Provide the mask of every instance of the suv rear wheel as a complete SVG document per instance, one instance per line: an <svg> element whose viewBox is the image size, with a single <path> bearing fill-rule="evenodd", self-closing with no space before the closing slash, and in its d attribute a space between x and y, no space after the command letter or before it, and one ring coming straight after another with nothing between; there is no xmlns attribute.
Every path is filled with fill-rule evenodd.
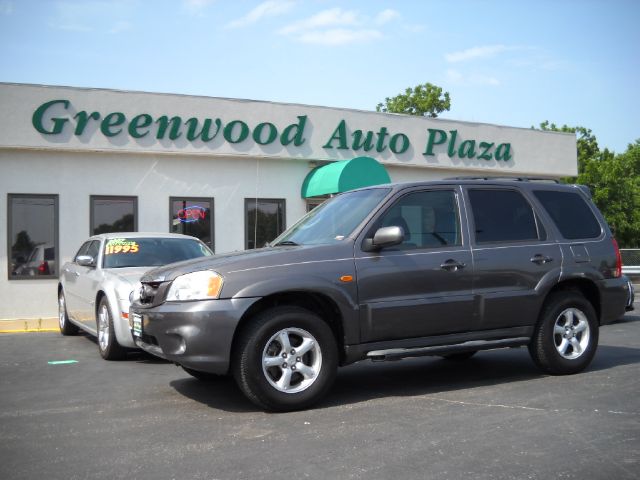
<svg viewBox="0 0 640 480"><path fill-rule="evenodd" d="M570 291L560 291L552 294L547 300L544 306L535 332L529 347L529 351L536 365L546 372L554 375L571 374L579 372L588 366L594 356L598 342L598 327L595 311L591 303L578 293Z"/></svg>
<svg viewBox="0 0 640 480"><path fill-rule="evenodd" d="M275 411L288 411L306 408L317 402L327 393L335 378L338 364L338 351L333 333L329 326L316 314L299 307L277 307L261 313L247 324L241 332L235 347L232 370L237 383L243 392L253 403L262 408Z"/></svg>

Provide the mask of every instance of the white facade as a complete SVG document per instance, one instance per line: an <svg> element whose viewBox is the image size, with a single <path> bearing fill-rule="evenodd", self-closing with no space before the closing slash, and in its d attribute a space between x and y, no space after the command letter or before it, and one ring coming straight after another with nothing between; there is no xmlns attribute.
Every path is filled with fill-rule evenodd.
<svg viewBox="0 0 640 480"><path fill-rule="evenodd" d="M285 199L287 227L306 212L306 201L301 196L301 184L311 169L321 162L368 156L383 164L394 182L436 179L460 175L557 177L577 175L576 142L574 135L465 122L311 106L176 95L10 84L0 84L0 207L4 234L0 235L0 319L56 317L56 279L13 280L9 272L8 194L53 194L58 196L58 266L69 260L90 233L90 195L136 196L138 231L169 231L169 197L214 197L215 249L218 253L245 248L245 199L266 198ZM195 138L209 118L211 141Z"/></svg>

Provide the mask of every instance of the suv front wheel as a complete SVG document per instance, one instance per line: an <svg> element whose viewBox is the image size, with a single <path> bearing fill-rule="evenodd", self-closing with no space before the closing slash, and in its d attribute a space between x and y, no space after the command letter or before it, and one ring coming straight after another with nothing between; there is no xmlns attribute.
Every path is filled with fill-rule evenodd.
<svg viewBox="0 0 640 480"><path fill-rule="evenodd" d="M303 308L288 306L274 308L261 313L250 321L240 333L234 350L233 373L237 383L245 395L255 404L262 408L275 411L288 411L306 408L317 402L327 393L335 378L338 364L338 350L332 330L319 316Z"/></svg>
<svg viewBox="0 0 640 480"><path fill-rule="evenodd" d="M529 347L529 351L536 365L546 372L555 375L572 374L581 371L589 365L595 353L598 342L598 326L596 314L592 304L579 293L571 291L559 291L550 296L543 307L537 327Z"/></svg>

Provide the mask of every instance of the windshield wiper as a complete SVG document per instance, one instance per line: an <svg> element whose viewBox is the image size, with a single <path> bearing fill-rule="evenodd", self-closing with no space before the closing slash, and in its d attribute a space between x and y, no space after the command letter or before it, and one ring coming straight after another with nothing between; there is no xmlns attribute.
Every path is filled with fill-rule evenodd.
<svg viewBox="0 0 640 480"><path fill-rule="evenodd" d="M286 240L288 241L282 241L274 245L275 246L298 246L299 244L295 242Z"/></svg>

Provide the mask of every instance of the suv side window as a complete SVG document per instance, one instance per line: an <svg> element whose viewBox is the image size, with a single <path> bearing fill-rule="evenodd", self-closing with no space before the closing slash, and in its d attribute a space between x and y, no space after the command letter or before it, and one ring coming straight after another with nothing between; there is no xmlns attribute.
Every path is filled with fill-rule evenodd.
<svg viewBox="0 0 640 480"><path fill-rule="evenodd" d="M451 190L434 190L409 193L398 200L381 218L378 223L378 227L399 226L404 230L405 239L399 247L403 249L420 248L432 248L461 245L460 224L455 193Z"/></svg>
<svg viewBox="0 0 640 480"><path fill-rule="evenodd" d="M573 192L566 192L546 190L538 190L533 193L548 213L564 238L569 239L598 238L602 232L598 221L584 199L580 194Z"/></svg>
<svg viewBox="0 0 640 480"><path fill-rule="evenodd" d="M515 190L497 189L469 189L468 194L473 214L475 229L475 238L477 243L540 240L535 214L531 206L521 193Z"/></svg>

